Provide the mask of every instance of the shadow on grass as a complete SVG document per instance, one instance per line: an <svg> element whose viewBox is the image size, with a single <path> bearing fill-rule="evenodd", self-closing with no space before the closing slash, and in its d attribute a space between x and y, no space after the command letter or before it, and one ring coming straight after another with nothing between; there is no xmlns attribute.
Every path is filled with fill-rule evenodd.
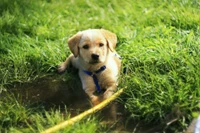
<svg viewBox="0 0 200 133"><path fill-rule="evenodd" d="M36 80L31 83L27 83L19 85L18 85L14 88L7 90L11 93L13 93L17 96L18 94L24 102L37 103L43 102L45 106L48 110L48 108L57 107L62 107L66 106L70 108L77 108L81 109L85 108L85 109L90 107L90 103L84 91L82 90L80 81L73 79L75 80L64 81L64 79L57 79L53 76L48 76L50 77L46 77L40 78Z"/></svg>
<svg viewBox="0 0 200 133"><path fill-rule="evenodd" d="M91 106L91 105L88 97L81 87L81 83L79 79L78 80L78 75L73 75L73 77L70 73L71 79L70 77L69 81L67 77L63 77L61 75L49 76L41 78L38 79L30 83L26 83L18 85L16 85L16 87L8 89L8 93L13 94L16 96L14 97L19 97L23 104L24 103L30 103L32 107L33 105L37 106L41 103L45 108L45 110L58 109L58 108L64 111L66 106L69 112L71 117L72 117L92 107ZM163 131L164 125L160 123L146 123L142 120L135 120L131 119L129 120L127 116L129 116L126 111L123 105L117 102L112 103L115 104L117 108L116 107L117 116L117 120L115 123L114 121L110 123L110 122L105 120L109 120L109 115L108 111L109 107L107 107L101 111L100 116L101 120L104 120L101 124L107 127L109 131L124 132L132 132L139 133L143 132L148 133L155 132L159 132Z"/></svg>

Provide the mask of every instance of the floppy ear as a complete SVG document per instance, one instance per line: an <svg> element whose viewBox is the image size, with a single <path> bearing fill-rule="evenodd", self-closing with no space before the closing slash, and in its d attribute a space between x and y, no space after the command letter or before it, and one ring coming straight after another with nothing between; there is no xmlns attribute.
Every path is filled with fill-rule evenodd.
<svg viewBox="0 0 200 133"><path fill-rule="evenodd" d="M79 32L73 36L72 37L68 39L68 45L71 51L76 58L78 55L78 44L80 43L81 35L82 37L82 32Z"/></svg>
<svg viewBox="0 0 200 133"><path fill-rule="evenodd" d="M100 30L106 39L108 43L108 47L109 47L111 51L114 51L115 47L116 47L117 39L116 35L113 33L107 30L101 29Z"/></svg>

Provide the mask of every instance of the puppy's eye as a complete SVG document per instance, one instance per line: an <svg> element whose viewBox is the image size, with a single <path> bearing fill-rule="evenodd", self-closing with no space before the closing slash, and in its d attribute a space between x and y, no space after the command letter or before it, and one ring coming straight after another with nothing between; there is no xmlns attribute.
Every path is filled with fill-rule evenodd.
<svg viewBox="0 0 200 133"><path fill-rule="evenodd" d="M89 46L88 45L84 45L83 48L85 49L89 49Z"/></svg>
<svg viewBox="0 0 200 133"><path fill-rule="evenodd" d="M105 45L102 43L100 43L99 46L102 47Z"/></svg>

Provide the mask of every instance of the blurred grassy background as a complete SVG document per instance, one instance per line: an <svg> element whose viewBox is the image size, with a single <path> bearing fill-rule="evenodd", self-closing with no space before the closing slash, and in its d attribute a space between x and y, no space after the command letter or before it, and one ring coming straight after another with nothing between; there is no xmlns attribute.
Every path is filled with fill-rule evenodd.
<svg viewBox="0 0 200 133"><path fill-rule="evenodd" d="M71 0L44 0L36 1L32 0L28 1L24 0L1 0L0 5L0 92L4 91L18 83L30 82L37 78L55 74L57 66L60 62L64 61L70 52L67 45L67 39L78 31L90 28L103 28L114 32L118 37L118 43L117 50L123 58L123 67L120 87L125 86L129 86L124 95L120 100L124 105L130 119L140 121L161 123L163 127L163 132L169 129L174 132L179 132L184 130L188 125L192 118L192 113L199 112L200 80L200 12L200 4L198 0L160 0L156 1L150 0L139 1L133 0L126 0L122 1L116 0L109 1L97 0L79 0L75 1ZM27 108L24 104L17 100L17 103L4 99L4 101L0 101L0 127L5 131L15 131L22 127L27 127L36 132L46 128L27 123L32 117L32 108ZM22 114L27 114L23 117L18 113L14 118L9 110L11 106L16 106L22 109ZM44 120L49 122L49 120L38 118L36 123L40 125ZM92 130L98 130L98 126L91 126ZM53 110L50 114L54 117L55 112ZM92 119L95 125L97 121ZM58 118L60 122L64 119Z"/></svg>

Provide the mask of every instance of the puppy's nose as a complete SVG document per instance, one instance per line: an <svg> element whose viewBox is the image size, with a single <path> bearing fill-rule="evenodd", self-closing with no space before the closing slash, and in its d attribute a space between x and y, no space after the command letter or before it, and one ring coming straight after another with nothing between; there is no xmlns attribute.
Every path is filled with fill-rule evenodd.
<svg viewBox="0 0 200 133"><path fill-rule="evenodd" d="M92 59L97 60L99 59L99 55L97 54L93 54L91 55Z"/></svg>

